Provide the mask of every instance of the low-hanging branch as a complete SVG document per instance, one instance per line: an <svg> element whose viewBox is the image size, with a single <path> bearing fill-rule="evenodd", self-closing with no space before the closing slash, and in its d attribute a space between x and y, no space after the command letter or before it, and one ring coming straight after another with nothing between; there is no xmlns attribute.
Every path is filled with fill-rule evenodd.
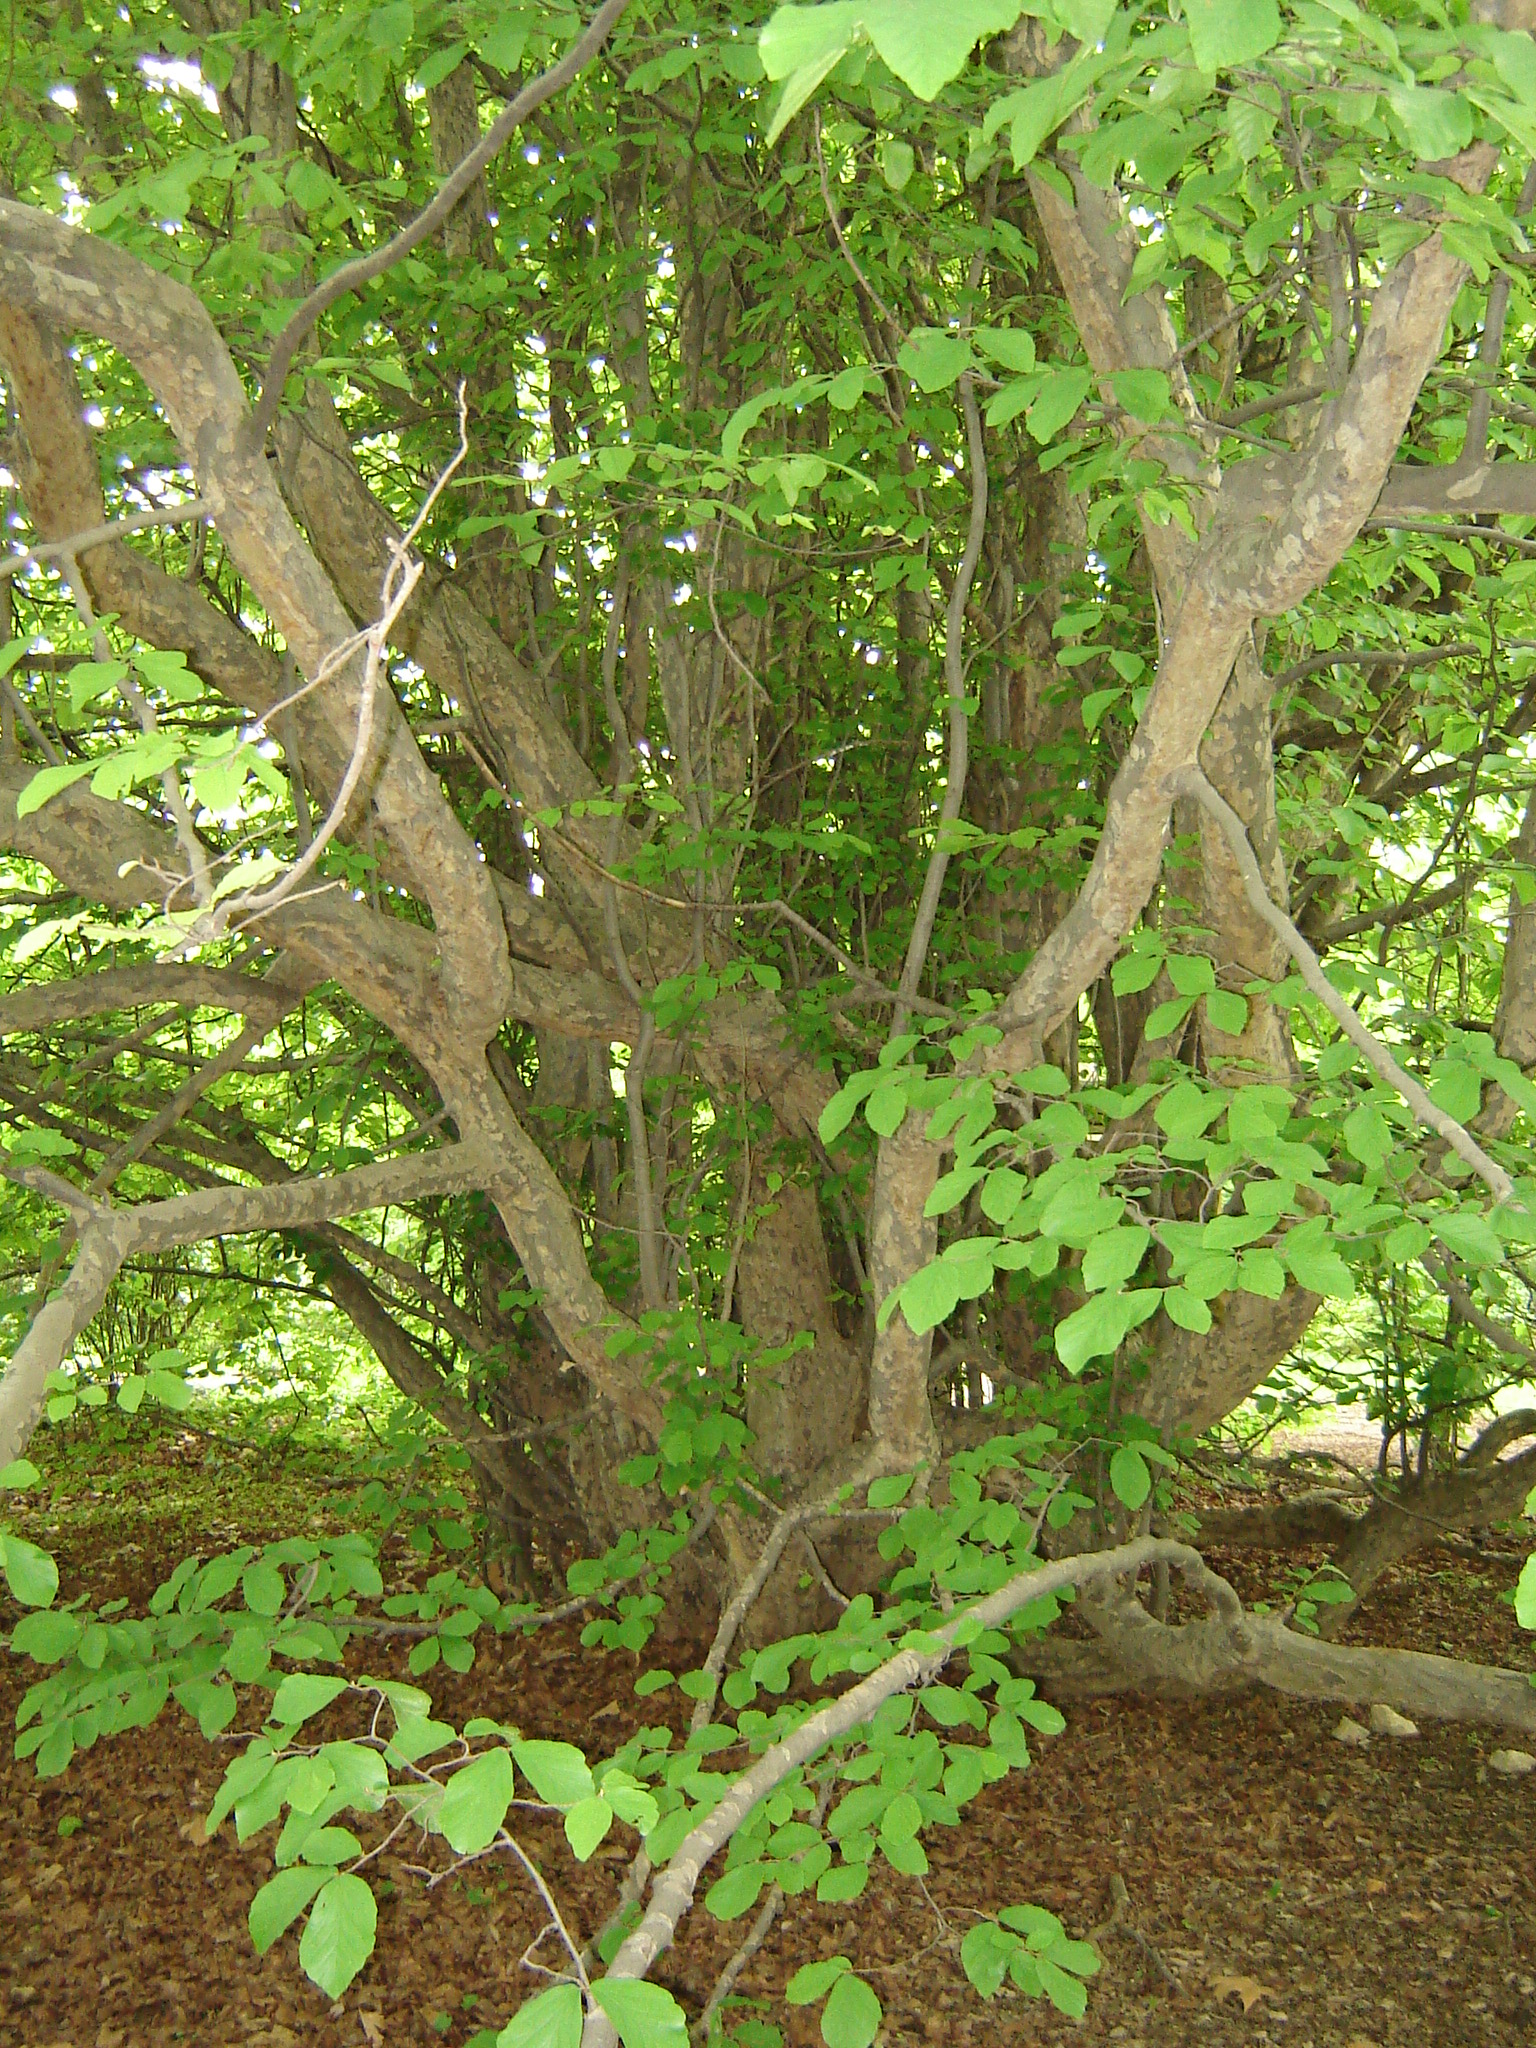
<svg viewBox="0 0 1536 2048"><path fill-rule="evenodd" d="M792 1733L772 1745L683 1840L655 1883L647 1911L614 1956L607 1979L641 1979L674 1941L707 1865L727 1844L760 1801L833 1742L866 1724L886 1700L935 1680L962 1639L1006 1624L1023 1606L1067 1588L1106 1588L1110 1597L1093 1617L1100 1643L1040 1643L1037 1650L1062 1654L1048 1661L1079 1663L1091 1690L1180 1683L1193 1690L1253 1682L1295 1697L1359 1705L1383 1702L1411 1714L1487 1723L1527 1734L1536 1733L1536 1690L1521 1673L1414 1652L1345 1647L1298 1635L1279 1619L1247 1613L1233 1588L1190 1546L1170 1539L1143 1537L1114 1549L1058 1560L1021 1573L923 1638L923 1647L905 1647L849 1690L809 1714ZM1142 1570L1162 1564L1176 1571L1208 1607L1207 1619L1173 1628L1152 1619L1130 1591ZM617 2034L603 2010L592 2008L586 2015L581 2048L616 2048Z"/></svg>
<svg viewBox="0 0 1536 2048"><path fill-rule="evenodd" d="M21 1454L42 1413L50 1375L62 1365L76 1339L99 1310L127 1258L221 1236L273 1229L294 1229L402 1201L481 1188L494 1179L494 1163L480 1146L458 1144L415 1155L404 1155L329 1176L256 1187L225 1184L129 1208L114 1208L47 1169L13 1162L4 1167L5 1177L69 1211L79 1237L75 1257L65 1283L41 1306L0 1378L0 1467Z"/></svg>
<svg viewBox="0 0 1536 2048"><path fill-rule="evenodd" d="M73 557L133 534L206 517L214 509L209 501L196 497L98 524L54 542L36 544L17 554L0 558L0 581L11 578L32 566L51 559L67 563ZM65 660L72 661L78 657L68 656Z"/></svg>

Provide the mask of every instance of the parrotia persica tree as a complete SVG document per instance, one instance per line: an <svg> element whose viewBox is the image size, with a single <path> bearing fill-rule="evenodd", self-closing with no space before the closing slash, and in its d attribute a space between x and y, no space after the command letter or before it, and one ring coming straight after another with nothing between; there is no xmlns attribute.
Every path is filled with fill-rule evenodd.
<svg viewBox="0 0 1536 2048"><path fill-rule="evenodd" d="M818 6L385 4L18 4L4 86L0 366L9 413L0 770L10 987L0 1003L10 1245L44 1249L0 1386L0 1457L19 1484L38 1418L84 1400L173 1279L189 1357L221 1276L296 1276L329 1295L398 1386L457 1439L524 1589L565 1568L599 1638L643 1644L667 1573L724 1609L683 1750L641 1742L602 1764L474 1722L456 1744L412 1688L384 1685L396 1733L315 1748L303 1726L345 1683L314 1675L379 1582L365 1544L188 1562L140 1623L57 1613L48 1559L4 1538L20 1649L50 1667L23 1711L40 1769L176 1696L214 1731L234 1714L233 1682L275 1687L271 1718L220 1796L244 1835L290 1812L252 1930L263 1946L308 1909L301 1959L333 1994L372 1948L372 1901L340 1810L399 1806L465 1854L503 1851L516 1771L588 1856L614 1819L645 1837L612 1938L507 2029L507 2043L681 2039L678 2007L643 1981L720 1849L710 1910L745 1914L767 1887L854 1897L874 1851L921 1870L921 1840L1053 1722L1030 1688L1258 1682L1536 1729L1523 1677L1316 1643L1426 1531L1514 1517L1536 1477L1536 1415L1476 1426L1497 1386L1526 1375L1536 1032L1536 483L1527 220L1536 197L1536 49L1525 4L868 0ZM1254 1617L1151 1517L1176 1507L1180 1450L1243 1404L1302 1345L1314 1379L1373 1398L1401 1468L1363 1522L1222 1518L1224 1541L1332 1540L1338 1569L1283 1619ZM1092 1954L1027 1906L967 1938L967 1971L1080 2006ZM539 1621L446 1572L409 1612L415 1670L472 1660L475 1629ZM834 2048L873 2038L877 1998L842 1958L794 1980ZM797 1660L869 1677L836 1701L753 1708ZM1040 1639L1065 1588L1082 1588L1093 1641ZM1210 1601L1209 1621L1165 1623L1169 1563ZM165 1361L118 1397L187 1398ZM757 1761L709 1774L702 1754L739 1736Z"/></svg>

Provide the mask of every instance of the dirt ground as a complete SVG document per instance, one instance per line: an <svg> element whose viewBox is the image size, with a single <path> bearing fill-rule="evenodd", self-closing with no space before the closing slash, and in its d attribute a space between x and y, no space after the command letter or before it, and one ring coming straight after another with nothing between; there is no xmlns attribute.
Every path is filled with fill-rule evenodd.
<svg viewBox="0 0 1536 2048"><path fill-rule="evenodd" d="M1350 1749L1332 1738L1339 1711L1254 1694L1186 1706L1117 1700L1069 1707L1066 1734L1037 1744L1034 1767L983 1793L959 1830L929 1830L930 1877L903 1879L884 1865L853 1908L793 1899L739 1989L768 1999L793 2048L818 2041L815 2012L789 2012L774 1996L803 1961L846 1952L881 1994L887 2043L1117 2043L1117 2047L1436 2048L1536 2042L1536 1782L1489 1772L1493 1733L1427 1726L1418 1739ZM334 2006L301 1975L292 1934L258 1959L243 1924L250 1898L271 1870L271 1833L240 1849L229 1824L207 1845L200 1824L227 1757L172 1705L150 1729L102 1743L46 1785L0 1748L0 2041L7 2048L406 2048L464 2044L504 2023L532 1981L518 1961L540 1922L527 1884L483 1867L429 1889L400 1859L384 1858L378 1953ZM142 1600L196 1525L204 1553L270 1532L251 1520L318 1497L298 1478L254 1494L169 1453L143 1481L73 1501L31 1518L59 1552L67 1596L88 1582ZM488 1713L603 1753L677 1694L634 1700L635 1659L576 1652L574 1630L492 1643L469 1675L428 1680L446 1714ZM1534 1660L1505 1600L1522 1552L1503 1543L1479 1564L1429 1553L1382 1585L1360 1618L1355 1637L1527 1666ZM958 1941L979 1912L1026 1900L1050 1906L1075 1934L1094 1934L1105 1963L1080 2024L1011 1994L984 2006L963 1978ZM551 1828L519 1831L579 1929L590 1932L612 1897L626 1852L611 1845L580 1870ZM695 2013L748 1923L716 1924L699 1906L659 1974ZM1248 1599L1265 1595L1265 1561L1214 1557ZM0 1717L8 1727L30 1668L0 1661ZM1116 1876L1127 1900L1110 1925Z"/></svg>

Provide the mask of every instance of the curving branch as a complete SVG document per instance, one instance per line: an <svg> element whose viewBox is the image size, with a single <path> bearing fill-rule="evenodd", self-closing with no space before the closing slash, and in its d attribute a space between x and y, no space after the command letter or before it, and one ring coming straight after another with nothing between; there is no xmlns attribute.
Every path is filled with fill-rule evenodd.
<svg viewBox="0 0 1536 2048"><path fill-rule="evenodd" d="M1308 448L1292 456L1255 458L1207 482L1208 521L1198 553L1174 583L1155 682L1109 792L1102 834L1089 872L1070 910L1032 959L997 1014L1006 1034L987 1064L1003 1069L1035 1064L1043 1038L1072 1014L1081 995L1103 974L1152 893L1161 869L1176 771L1194 761L1237 658L1257 619L1287 611L1325 580L1373 511L1423 382L1441 352L1446 318L1467 271L1435 233L1398 261L1376 291L1370 324L1341 395L1326 408ZM1095 372L1103 376L1138 354L1128 329L1141 299L1118 305L1119 246L1094 267L1082 224L1101 199L1079 183L1076 209L1042 187L1036 203ZM1448 169L1466 189L1480 190L1493 166L1491 153L1474 149Z"/></svg>
<svg viewBox="0 0 1536 2048"><path fill-rule="evenodd" d="M497 1167L482 1147L462 1143L423 1154L398 1157L329 1176L265 1187L221 1185L126 1209L111 1208L45 1170L14 1164L5 1167L5 1177L68 1209L80 1233L75 1258L66 1281L37 1314L0 1378L0 1467L21 1454L43 1410L49 1375L61 1365L81 1332L100 1308L117 1273L128 1258L210 1238L271 1229L293 1229L431 1194L460 1193L492 1184Z"/></svg>

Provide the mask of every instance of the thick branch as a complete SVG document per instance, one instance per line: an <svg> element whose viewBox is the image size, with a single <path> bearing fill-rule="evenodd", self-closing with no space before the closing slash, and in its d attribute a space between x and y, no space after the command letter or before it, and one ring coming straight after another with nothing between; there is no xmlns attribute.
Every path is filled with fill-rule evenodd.
<svg viewBox="0 0 1536 2048"><path fill-rule="evenodd" d="M1434 235L1399 261L1376 294L1371 323L1346 387L1323 420L1309 454L1281 459L1254 458L1229 473L1214 496L1214 515L1188 579L1140 723L1110 789L1103 832L1089 874L1069 914L1047 940L1007 998L1000 1017L1008 1035L989 1057L999 1067L1033 1063L1043 1037L1071 1015L1080 996L1106 969L1157 883L1168 824L1173 774L1193 762L1241 645L1256 618L1290 609L1328 575L1369 516L1422 384L1442 345L1446 315L1466 271Z"/></svg>
<svg viewBox="0 0 1536 2048"><path fill-rule="evenodd" d="M1012 1654L1014 1666L1038 1676L1061 1697L1127 1692L1185 1698L1258 1684L1292 1697L1354 1705L1389 1704L1406 1715L1494 1726L1529 1736L1536 1732L1536 1692L1525 1673L1411 1651L1344 1646L1293 1632L1277 1620L1247 1614L1236 1628L1208 1620L1171 1628L1155 1621L1132 1600L1111 1608L1080 1608L1100 1639L1087 1644L1045 1639Z"/></svg>
<svg viewBox="0 0 1536 2048"><path fill-rule="evenodd" d="M35 563L52 559L67 563L76 555L131 534L199 518L207 514L211 508L204 500L193 499L100 524L54 542L37 544L21 553L0 558L0 580L13 576Z"/></svg>
<svg viewBox="0 0 1536 2048"><path fill-rule="evenodd" d="M58 1024L111 1013L165 1005L230 1011L264 1021L274 1021L289 1005L291 997L273 989L260 978L234 970L191 965L153 964L141 966L100 969L55 982L20 988L0 997L0 1036L47 1031Z"/></svg>

